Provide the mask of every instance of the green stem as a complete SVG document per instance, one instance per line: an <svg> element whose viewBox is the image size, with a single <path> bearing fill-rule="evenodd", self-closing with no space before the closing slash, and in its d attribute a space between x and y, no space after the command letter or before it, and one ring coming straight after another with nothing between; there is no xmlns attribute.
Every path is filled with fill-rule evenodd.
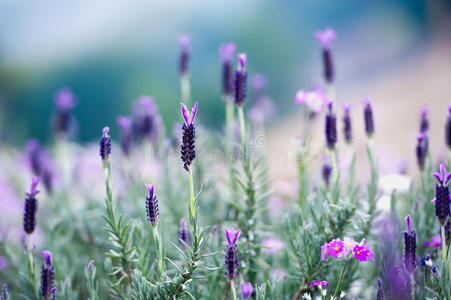
<svg viewBox="0 0 451 300"><path fill-rule="evenodd" d="M410 274L411 288L411 299L414 300L415 300L415 281L413 273Z"/></svg>
<svg viewBox="0 0 451 300"><path fill-rule="evenodd" d="M334 300L337 295L343 278L347 263L346 261L345 261L342 269L340 277L338 282L334 293L332 297Z"/></svg>
<svg viewBox="0 0 451 300"><path fill-rule="evenodd" d="M329 96L331 100L335 102L336 95L335 91L335 87L333 83L327 83L327 93Z"/></svg>
<svg viewBox="0 0 451 300"><path fill-rule="evenodd" d="M235 285L233 280L231 281L230 281L232 293L232 299L235 300L237 299L236 292L236 290Z"/></svg>
<svg viewBox="0 0 451 300"><path fill-rule="evenodd" d="M446 244L445 233L445 226L443 225L441 225L441 239L442 249L443 261L446 261L447 257L447 248L448 248Z"/></svg>
<svg viewBox="0 0 451 300"><path fill-rule="evenodd" d="M241 105L239 106L238 107L238 113L240 125L240 131L241 141L243 149L243 152L246 153L246 128L244 114L243 106Z"/></svg>
<svg viewBox="0 0 451 300"><path fill-rule="evenodd" d="M330 157L332 168L332 177L334 185L336 185L338 181L338 170L337 159L336 150L334 149L330 151Z"/></svg>
<svg viewBox="0 0 451 300"><path fill-rule="evenodd" d="M195 217L195 211L194 194L194 189L193 178L191 168L189 172L190 189L190 194L191 212L192 216Z"/></svg>
<svg viewBox="0 0 451 300"><path fill-rule="evenodd" d="M189 78L189 74L182 74L180 78L181 89L181 93L182 101L183 101L185 105L189 105L191 97L191 90Z"/></svg>
<svg viewBox="0 0 451 300"><path fill-rule="evenodd" d="M36 292L36 279L34 266L33 253L33 249L32 238L30 234L28 236L28 245L27 249L28 255L28 260L30 280L32 286L33 294L37 293Z"/></svg>
<svg viewBox="0 0 451 300"><path fill-rule="evenodd" d="M161 238L158 231L158 223L157 225L153 227L154 241L155 239L157 254L158 252L158 263L159 267L160 277L162 276L164 272L163 257L163 250L161 240Z"/></svg>

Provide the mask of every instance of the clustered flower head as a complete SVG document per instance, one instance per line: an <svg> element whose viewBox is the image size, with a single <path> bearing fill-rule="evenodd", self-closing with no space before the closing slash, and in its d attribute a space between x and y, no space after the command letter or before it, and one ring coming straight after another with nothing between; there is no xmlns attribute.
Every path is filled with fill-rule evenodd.
<svg viewBox="0 0 451 300"><path fill-rule="evenodd" d="M404 243L405 247L404 258L404 264L407 271L411 273L414 271L417 265L416 246L416 234L414 230L412 228L412 221L410 216L409 214L406 218L406 229L407 229L404 233Z"/></svg>
<svg viewBox="0 0 451 300"><path fill-rule="evenodd" d="M296 95L294 100L296 104L303 104L307 105L307 106L312 113L318 113L321 111L328 101L328 98L326 94L322 91L318 89L314 89L310 91L299 90Z"/></svg>
<svg viewBox="0 0 451 300"><path fill-rule="evenodd" d="M148 191L148 195L146 198L146 209L148 221L155 227L157 225L159 213L158 201L156 196L154 193L154 185L152 184L145 184L146 187Z"/></svg>
<svg viewBox="0 0 451 300"><path fill-rule="evenodd" d="M334 239L329 242L327 242L321 246L321 260L325 260L326 255L333 257L341 258L346 259L353 255L355 259L363 262L369 259L374 261L374 253L370 249L365 240L363 240L359 243L350 238L346 237L342 240L338 239Z"/></svg>
<svg viewBox="0 0 451 300"><path fill-rule="evenodd" d="M323 49L323 55L324 75L325 79L328 83L332 83L334 78L334 70L332 54L331 49L332 42L336 39L336 35L333 29L327 28L323 31L316 31L315 36L321 45Z"/></svg>
<svg viewBox="0 0 451 300"><path fill-rule="evenodd" d="M363 100L362 102L364 106L364 116L365 130L368 137L372 137L374 133L374 124L372 107L370 98L367 95Z"/></svg>
<svg viewBox="0 0 451 300"><path fill-rule="evenodd" d="M311 289L312 289L316 286L318 286L320 288L326 288L327 286L327 281L322 281L312 280L312 284L308 287Z"/></svg>
<svg viewBox="0 0 451 300"><path fill-rule="evenodd" d="M38 176L33 178L31 183L30 192L27 192L26 195L24 209L23 225L24 231L28 234L32 234L36 226L36 216L38 204L37 201L36 196L40 191L36 189L39 182L40 177Z"/></svg>
<svg viewBox="0 0 451 300"><path fill-rule="evenodd" d="M100 148L99 152L103 162L107 162L111 153L111 142L109 134L109 127L104 127L102 131L102 137L100 141Z"/></svg>
<svg viewBox="0 0 451 300"><path fill-rule="evenodd" d="M246 64L247 57L246 53L241 53L239 54L238 55L238 68L235 73L235 81L234 79L235 87L235 104L239 106L242 106L246 98L247 77Z"/></svg>
<svg viewBox="0 0 451 300"><path fill-rule="evenodd" d="M417 142L416 151L417 163L420 170L423 170L425 166L425 163L428 150L428 143L427 132L422 132L424 133L420 133L417 137Z"/></svg>
<svg viewBox="0 0 451 300"><path fill-rule="evenodd" d="M8 300L9 298L7 284L4 284L2 290L2 292L0 296L0 300Z"/></svg>
<svg viewBox="0 0 451 300"><path fill-rule="evenodd" d="M333 103L334 102L330 101L327 103L328 109L328 111L326 115L325 124L325 129L326 141L327 147L331 150L333 150L337 141L336 114L333 111Z"/></svg>
<svg viewBox="0 0 451 300"><path fill-rule="evenodd" d="M182 127L183 135L182 133L181 154L181 158L183 161L185 170L189 172L190 171L189 167L195 158L195 135L194 120L197 113L198 103L196 102L190 112L182 102L181 106L182 114L185 122Z"/></svg>
<svg viewBox="0 0 451 300"><path fill-rule="evenodd" d="M226 236L228 244L226 248L225 257L225 276L230 280L237 278L239 274L238 271L238 259L236 242L241 232L239 229L236 230L232 228L230 229L225 229Z"/></svg>
<svg viewBox="0 0 451 300"><path fill-rule="evenodd" d="M184 75L188 73L189 53L191 42L191 37L188 35L182 35L178 36L178 42L181 48L180 63L179 68L181 76L182 75Z"/></svg>
<svg viewBox="0 0 451 300"><path fill-rule="evenodd" d="M435 212L438 219L441 225L444 226L450 214L450 202L449 187L448 183L451 178L451 173L447 172L445 164L441 163L439 169L440 167L440 173L434 173L433 176L437 179L435 199L432 200L435 204Z"/></svg>
<svg viewBox="0 0 451 300"><path fill-rule="evenodd" d="M42 251L41 254L43 256L45 263L42 267L41 274L41 294L43 298L47 300L51 299L55 299L55 293L56 289L54 286L54 268L51 262L51 253L48 251Z"/></svg>
<svg viewBox="0 0 451 300"><path fill-rule="evenodd" d="M222 64L222 86L224 95L231 95L233 92L233 69L231 60L232 60L234 53L236 48L234 43L225 43L220 45L220 50L219 48Z"/></svg>
<svg viewBox="0 0 451 300"><path fill-rule="evenodd" d="M241 290L243 298L243 300L245 300L249 298L252 295L253 291L252 283L248 282L241 282L240 287L241 285Z"/></svg>

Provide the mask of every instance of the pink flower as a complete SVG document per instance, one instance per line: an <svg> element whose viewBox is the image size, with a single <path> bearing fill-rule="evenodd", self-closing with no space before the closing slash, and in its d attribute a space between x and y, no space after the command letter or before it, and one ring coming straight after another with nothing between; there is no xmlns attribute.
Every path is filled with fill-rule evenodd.
<svg viewBox="0 0 451 300"><path fill-rule="evenodd" d="M343 243L344 247L343 251L340 255L339 257L343 257L347 255L353 251L353 249L357 243L352 239L347 237L346 236L343 240Z"/></svg>
<svg viewBox="0 0 451 300"><path fill-rule="evenodd" d="M321 248L321 260L325 260L325 257L327 253L328 243L326 243L322 245Z"/></svg>
<svg viewBox="0 0 451 300"><path fill-rule="evenodd" d="M436 248L440 248L442 244L440 235L434 235L431 240L423 243L423 246L427 247Z"/></svg>
<svg viewBox="0 0 451 300"><path fill-rule="evenodd" d="M284 246L283 242L277 239L271 237L267 237L269 238L264 239L262 243L263 249L264 247L263 251L268 254L275 254L279 252Z"/></svg>
<svg viewBox="0 0 451 300"><path fill-rule="evenodd" d="M336 257L340 255L344 249L344 245L342 241L339 239L335 239L330 242L329 243L327 249L327 253L329 256Z"/></svg>
<svg viewBox="0 0 451 300"><path fill-rule="evenodd" d="M363 240L360 244L356 244L354 248L353 249L354 255L356 259L363 262L364 261L368 261L366 260L371 259L372 261L376 260L374 258L374 254L364 242Z"/></svg>
<svg viewBox="0 0 451 300"><path fill-rule="evenodd" d="M328 99L327 95L323 92L317 89L309 91L300 90L298 91L295 97L295 103L298 104L303 104L305 103L312 112L316 113L320 112L325 105L328 100Z"/></svg>
<svg viewBox="0 0 451 300"><path fill-rule="evenodd" d="M325 288L326 286L327 288L327 282L325 281L320 281L312 280L312 283L309 288L312 289L315 287L313 286L319 286L321 289L321 286Z"/></svg>

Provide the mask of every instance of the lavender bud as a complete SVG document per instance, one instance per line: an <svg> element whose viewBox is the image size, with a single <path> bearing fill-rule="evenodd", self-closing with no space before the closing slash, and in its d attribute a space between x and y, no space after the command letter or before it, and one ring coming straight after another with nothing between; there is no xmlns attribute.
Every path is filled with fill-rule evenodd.
<svg viewBox="0 0 451 300"><path fill-rule="evenodd" d="M372 136L374 133L374 128L373 113L370 99L367 95L362 102L363 102L364 106L364 114L365 130L368 137L372 137Z"/></svg>
<svg viewBox="0 0 451 300"><path fill-rule="evenodd" d="M430 274L430 269L428 265L430 260L430 255L427 253L425 253L425 254L420 260L421 265L424 267L424 283L427 284L429 280Z"/></svg>
<svg viewBox="0 0 451 300"><path fill-rule="evenodd" d="M333 150L337 141L336 117L332 109L332 103L331 100L328 104L328 108L329 108L327 115L326 113L325 126L325 131L327 147L331 150Z"/></svg>
<svg viewBox="0 0 451 300"><path fill-rule="evenodd" d="M133 137L132 132L132 119L124 116L118 116L117 120L117 124L118 124L120 129L121 143L121 148L123 152L126 156L129 156L131 148L132 138Z"/></svg>
<svg viewBox="0 0 451 300"><path fill-rule="evenodd" d="M36 199L36 195L40 192L36 189L39 181L39 177L33 177L31 185L30 192L26 194L24 210L23 224L24 230L27 234L31 234L34 230L36 225L36 215L38 204Z"/></svg>
<svg viewBox="0 0 451 300"><path fill-rule="evenodd" d="M426 133L422 133L418 135L417 139L416 154L418 166L420 170L424 170L426 157L428 150L428 140L427 135Z"/></svg>
<svg viewBox="0 0 451 300"><path fill-rule="evenodd" d="M436 178L438 182L436 185L436 193L434 201L435 201L435 212L438 219L441 225L444 226L447 219L450 214L450 201L449 188L448 183L451 177L451 173L448 173L444 164L440 164L440 173L435 173L433 174Z"/></svg>
<svg viewBox="0 0 451 300"><path fill-rule="evenodd" d="M47 300L50 299L54 299L54 293L56 289L54 286L54 268L51 263L51 253L47 251L40 252L43 257L45 261L45 263L42 267L41 274L41 294L43 298Z"/></svg>
<svg viewBox="0 0 451 300"><path fill-rule="evenodd" d="M109 134L109 127L104 127L102 137L100 141L100 155L102 159L103 162L105 162L109 160L109 157L111 153L111 142Z"/></svg>
<svg viewBox="0 0 451 300"><path fill-rule="evenodd" d="M237 56L239 61L238 69L235 73L235 103L239 106L243 105L244 102L246 97L247 74L247 72L245 69L246 59L246 53L242 53Z"/></svg>
<svg viewBox="0 0 451 300"><path fill-rule="evenodd" d="M383 300L385 299L383 287L382 289L382 282L380 278L378 278L378 284L377 295L376 299L379 300Z"/></svg>
<svg viewBox="0 0 451 300"><path fill-rule="evenodd" d="M344 106L343 127L343 132L345 139L345 140L348 144L352 143L352 126L350 114L350 110L351 106L349 105L345 105L347 106Z"/></svg>
<svg viewBox="0 0 451 300"><path fill-rule="evenodd" d="M451 149L451 104L449 105L448 106L448 111L446 123L445 134L445 141L447 146Z"/></svg>
<svg viewBox="0 0 451 300"><path fill-rule="evenodd" d="M4 284L2 290L2 292L0 296L0 300L8 300L9 298L7 286L7 284Z"/></svg>
<svg viewBox="0 0 451 300"><path fill-rule="evenodd" d="M184 75L188 73L189 54L189 50L191 42L191 37L187 35L182 35L178 37L178 41L181 48L180 63L179 68L181 76L182 75Z"/></svg>
<svg viewBox="0 0 451 300"><path fill-rule="evenodd" d="M191 245L191 237L186 225L186 222L184 218L183 217L180 221L180 228L178 233L179 243L182 247L184 247L184 243L188 245ZM182 242L183 240L183 244Z"/></svg>
<svg viewBox="0 0 451 300"><path fill-rule="evenodd" d="M336 39L336 34L331 28L327 28L323 31L318 31L315 35L321 45L323 49L322 53L324 70L324 76L327 83L332 83L334 78L334 68L331 47L332 42Z"/></svg>
<svg viewBox="0 0 451 300"><path fill-rule="evenodd" d="M432 265L431 268L432 273L433 277L437 278L439 275L438 266L436 265Z"/></svg>
<svg viewBox="0 0 451 300"><path fill-rule="evenodd" d="M414 230L412 228L412 223L410 215L409 214L406 218L406 224L407 230L404 234L405 253L404 254L404 263L407 271L411 273L415 270L416 266L416 234Z"/></svg>
<svg viewBox="0 0 451 300"><path fill-rule="evenodd" d="M424 133L428 131L429 127L428 113L428 109L427 107L423 107L421 111L420 131L420 133Z"/></svg>
<svg viewBox="0 0 451 300"><path fill-rule="evenodd" d="M233 280L238 277L239 273L238 272L238 259L236 241L240 234L240 230L236 230L232 228L233 229L225 229L225 231L228 243L225 253L225 275L229 280Z"/></svg>
<svg viewBox="0 0 451 300"><path fill-rule="evenodd" d="M189 167L194 159L195 157L195 129L193 124L195 117L197 113L198 104L196 101L190 113L184 104L181 104L182 110L182 114L185 121L182 128L183 133L182 135L181 154L181 158L183 161L185 170L189 172L190 171Z"/></svg>
<svg viewBox="0 0 451 300"><path fill-rule="evenodd" d="M148 221L155 227L157 225L159 213L158 202L156 195L154 195L154 186L150 184L145 184L149 194L146 198L146 209Z"/></svg>
<svg viewBox="0 0 451 300"><path fill-rule="evenodd" d="M331 166L327 163L325 163L322 168L322 176L324 181L327 187L330 183L330 178L332 171L332 170Z"/></svg>
<svg viewBox="0 0 451 300"><path fill-rule="evenodd" d="M235 51L235 44L233 43L225 43L220 46L220 52L222 63L222 78L223 94L226 95L231 95L233 92L233 86L232 65L231 60Z"/></svg>

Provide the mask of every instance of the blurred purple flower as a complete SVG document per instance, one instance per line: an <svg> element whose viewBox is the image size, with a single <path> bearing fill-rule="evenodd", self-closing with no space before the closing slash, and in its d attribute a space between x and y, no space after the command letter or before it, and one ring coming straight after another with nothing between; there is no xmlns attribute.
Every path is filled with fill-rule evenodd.
<svg viewBox="0 0 451 300"><path fill-rule="evenodd" d="M374 124L372 107L370 98L367 96L362 100L362 104L364 105L364 116L365 130L368 137L371 137L374 133Z"/></svg>
<svg viewBox="0 0 451 300"><path fill-rule="evenodd" d="M121 142L121 148L123 152L126 156L130 155L131 146L133 137L132 126L132 119L129 117L122 116L118 116L116 120L118 125L119 125L120 130Z"/></svg>
<svg viewBox="0 0 451 300"><path fill-rule="evenodd" d="M336 38L336 34L331 28L327 28L323 31L317 31L315 35L322 47L322 56L323 60L324 78L329 84L333 82L334 76L334 67L331 48L332 43Z"/></svg>
<svg viewBox="0 0 451 300"><path fill-rule="evenodd" d="M163 127L163 122L153 98L149 96L140 96L132 105L132 127L134 136L138 139L150 139L154 144L158 139Z"/></svg>
<svg viewBox="0 0 451 300"><path fill-rule="evenodd" d="M187 74L188 72L189 54L191 42L191 37L188 35L179 35L177 39L179 44L181 48L181 52L180 59L179 68L181 75Z"/></svg>
<svg viewBox="0 0 451 300"><path fill-rule="evenodd" d="M447 118L445 128L445 142L449 149L450 148L451 150L451 104L448 105Z"/></svg>
<svg viewBox="0 0 451 300"><path fill-rule="evenodd" d="M428 113L428 109L425 105L421 110L420 130L420 133L424 133L428 131L429 127Z"/></svg>
<svg viewBox="0 0 451 300"><path fill-rule="evenodd" d="M182 241L188 245L191 245L191 237L186 225L186 222L184 218L183 217L180 221L180 228L178 234L180 246L184 247L184 244L180 241Z"/></svg>
<svg viewBox="0 0 451 300"><path fill-rule="evenodd" d="M8 269L9 268L9 264L7 259L3 256L0 255L0 271L4 271Z"/></svg>
<svg viewBox="0 0 451 300"><path fill-rule="evenodd" d="M249 282L241 282L240 287L241 285L241 290L243 298L243 300L247 299L251 296L253 292L253 288L251 283Z"/></svg>
<svg viewBox="0 0 451 300"><path fill-rule="evenodd" d="M283 249L284 245L282 241L271 237L267 237L269 238L265 238L262 243L263 248L263 252L264 252L268 254L276 254L281 250Z"/></svg>
<svg viewBox="0 0 451 300"><path fill-rule="evenodd" d="M425 166L425 163L428 150L428 141L427 132L422 132L424 133L420 133L417 137L417 141L416 152L417 163L420 170L423 170Z"/></svg>
<svg viewBox="0 0 451 300"><path fill-rule="evenodd" d="M270 274L270 279L273 281L279 282L285 280L287 276L287 274L284 270L280 269L274 269Z"/></svg>
<svg viewBox="0 0 451 300"><path fill-rule="evenodd" d="M405 247L404 258L404 263L407 271L411 273L414 271L417 265L416 246L416 234L412 227L412 221L410 216L409 214L406 218L406 226L407 230L404 233L404 243Z"/></svg>
<svg viewBox="0 0 451 300"><path fill-rule="evenodd" d="M225 43L220 45L220 52L222 64L222 75L223 95L231 95L233 92L233 74L232 76L233 70L232 63L231 61L234 54L236 48L234 43Z"/></svg>
<svg viewBox="0 0 451 300"><path fill-rule="evenodd" d="M384 300L385 298L384 291L382 287L382 282L381 278L378 278L377 283L378 281L378 286L376 300Z"/></svg>
<svg viewBox="0 0 451 300"><path fill-rule="evenodd" d="M58 91L55 97L55 103L57 111L55 119L55 131L61 133L68 133L70 129L71 123L73 123L72 117L70 113L72 109L76 103L75 98L71 90L66 87L64 87Z"/></svg>
<svg viewBox="0 0 451 300"><path fill-rule="evenodd" d="M337 141L336 114L335 116L335 112L334 114L332 106L334 102L330 101L327 103L328 109L328 111L325 118L325 131L326 141L327 147L331 150L333 150Z"/></svg>
<svg viewBox="0 0 451 300"><path fill-rule="evenodd" d="M299 90L296 95L294 100L296 104L305 104L312 112L317 113L321 111L326 104L328 100L328 98L326 94L320 90L316 89L309 91Z"/></svg>
<svg viewBox="0 0 451 300"><path fill-rule="evenodd" d="M100 142L100 148L99 152L102 160L103 162L107 162L111 153L111 142L109 134L109 127L104 127L102 131L102 136Z"/></svg>
<svg viewBox="0 0 451 300"><path fill-rule="evenodd" d="M246 68L246 62L247 58L246 53L242 53L238 54L238 68L235 73L234 86L235 84L235 104L239 106L243 105L244 102L246 97L247 74Z"/></svg>
<svg viewBox="0 0 451 300"><path fill-rule="evenodd" d="M32 181L29 194L27 191L24 208L23 225L24 230L27 234L31 234L35 230L36 224L36 216L38 204L36 199L36 195L40 192L36 189L39 181L39 177L33 177Z"/></svg>
<svg viewBox="0 0 451 300"><path fill-rule="evenodd" d="M157 225L159 213L158 202L156 195L154 193L154 185L152 184L147 184L146 182L145 187L146 187L148 191L148 195L146 198L146 211L148 220L152 225L154 227Z"/></svg>
<svg viewBox="0 0 451 300"><path fill-rule="evenodd" d="M433 236L431 240L429 241L424 242L423 245L424 247L439 248L440 248L442 244L440 234L438 235Z"/></svg>
<svg viewBox="0 0 451 300"><path fill-rule="evenodd" d="M328 49L330 49L331 46L333 41L336 39L336 34L334 30L328 27L323 31L317 31L315 34L315 36L323 48Z"/></svg>
<svg viewBox="0 0 451 300"><path fill-rule="evenodd" d="M322 281L312 280L312 284L308 287L311 289L312 289L316 286L319 286L321 288L326 288L327 286L327 281Z"/></svg>
<svg viewBox="0 0 451 300"><path fill-rule="evenodd" d="M343 120L343 132L345 140L348 144L352 143L352 125L350 113L351 105L348 104L343 106L344 113Z"/></svg>

